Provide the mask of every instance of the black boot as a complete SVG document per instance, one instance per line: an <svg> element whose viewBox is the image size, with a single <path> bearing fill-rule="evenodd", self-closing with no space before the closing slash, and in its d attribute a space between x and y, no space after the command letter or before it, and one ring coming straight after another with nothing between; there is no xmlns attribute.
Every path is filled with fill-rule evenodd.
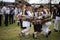
<svg viewBox="0 0 60 40"><path fill-rule="evenodd" d="M51 31L49 31L48 34L49 36L51 33Z"/></svg>
<svg viewBox="0 0 60 40"><path fill-rule="evenodd" d="M55 32L58 32L58 30L54 29Z"/></svg>
<svg viewBox="0 0 60 40"><path fill-rule="evenodd" d="M48 38L48 37L47 33L44 37L47 38Z"/></svg>
<svg viewBox="0 0 60 40"><path fill-rule="evenodd" d="M33 34L33 38L36 39L37 39L37 36L36 38L34 32Z"/></svg>
<svg viewBox="0 0 60 40"><path fill-rule="evenodd" d="M19 21L17 25L19 26Z"/></svg>

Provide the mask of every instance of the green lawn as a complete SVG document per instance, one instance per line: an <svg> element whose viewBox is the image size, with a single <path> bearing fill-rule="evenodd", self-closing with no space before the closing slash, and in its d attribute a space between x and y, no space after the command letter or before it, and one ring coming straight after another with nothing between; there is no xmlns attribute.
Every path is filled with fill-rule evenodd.
<svg viewBox="0 0 60 40"><path fill-rule="evenodd" d="M53 30L53 22L50 28L52 31L51 35L48 38L44 38L44 36L42 34L39 34L38 39L34 39L32 38L33 28L32 26L30 31L30 37L29 38L21 38L19 37L20 27L19 26L18 27L16 23L14 23L14 24L10 25L7 27L3 25L0 27L0 40L60 40L60 32L54 32L54 30ZM60 27L59 28L60 29ZM60 24L60 23L59 23ZM60 26L60 25L59 26Z"/></svg>

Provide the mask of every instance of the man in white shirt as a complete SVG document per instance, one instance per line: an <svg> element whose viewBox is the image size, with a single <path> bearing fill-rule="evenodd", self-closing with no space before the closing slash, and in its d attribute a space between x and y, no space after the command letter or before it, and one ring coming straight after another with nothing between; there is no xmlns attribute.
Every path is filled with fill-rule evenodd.
<svg viewBox="0 0 60 40"><path fill-rule="evenodd" d="M10 12L10 9L8 5L6 6L5 15L5 26L8 26L8 20Z"/></svg>
<svg viewBox="0 0 60 40"><path fill-rule="evenodd" d="M8 6L8 5L4 6L3 6L2 10L4 14L5 22L5 26L8 26L8 18L10 10Z"/></svg>
<svg viewBox="0 0 60 40"><path fill-rule="evenodd" d="M58 6L57 5L57 9L56 18L54 24L54 30L55 32L59 32L59 30L58 25L59 27L58 23L60 20L60 2Z"/></svg>
<svg viewBox="0 0 60 40"><path fill-rule="evenodd" d="M10 6L10 10L9 19L9 23L12 24L13 24L14 20L14 7L12 6Z"/></svg>
<svg viewBox="0 0 60 40"><path fill-rule="evenodd" d="M22 12L20 8L18 6L16 10L15 8L16 12L16 17L17 25L19 26L21 22L20 21L19 16L23 15L22 14Z"/></svg>
<svg viewBox="0 0 60 40"><path fill-rule="evenodd" d="M16 6L14 10L14 22L17 20L16 17L18 13L18 7Z"/></svg>

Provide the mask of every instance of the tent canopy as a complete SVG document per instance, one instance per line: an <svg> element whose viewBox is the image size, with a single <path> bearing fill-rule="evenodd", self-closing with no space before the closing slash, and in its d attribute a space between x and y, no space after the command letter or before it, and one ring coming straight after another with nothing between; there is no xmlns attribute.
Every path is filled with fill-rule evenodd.
<svg viewBox="0 0 60 40"><path fill-rule="evenodd" d="M32 4L36 3L34 4L47 4L51 1L51 4L58 4L60 1L60 0L31 0L27 0L28 3Z"/></svg>
<svg viewBox="0 0 60 40"><path fill-rule="evenodd" d="M12 2L12 3L16 1L14 0L1 0L4 2Z"/></svg>

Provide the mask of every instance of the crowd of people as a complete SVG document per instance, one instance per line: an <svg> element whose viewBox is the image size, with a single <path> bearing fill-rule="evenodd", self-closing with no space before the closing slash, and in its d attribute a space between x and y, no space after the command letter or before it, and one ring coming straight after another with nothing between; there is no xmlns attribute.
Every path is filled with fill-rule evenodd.
<svg viewBox="0 0 60 40"><path fill-rule="evenodd" d="M37 38L38 34L40 33L44 35L44 37L48 37L51 33L51 30L49 28L51 24L52 17L51 16L53 15L54 23L54 31L57 32L58 32L58 22L60 19L60 3L58 6L56 5L53 7L52 12L51 14L50 9L50 7L46 5L39 5L41 6L36 8L32 9L34 8L29 4L26 4L19 2L19 4L14 6L9 5L11 6L7 5L1 6L0 4L0 27L2 24L2 18L4 21L5 26L8 26L8 23L11 24L15 23L17 20L18 25L20 25L21 29L20 33L18 34L22 37L23 36L29 36L30 34L30 30L32 23L33 25L34 30L33 34L33 38ZM52 14L52 13L53 13L53 14Z"/></svg>
<svg viewBox="0 0 60 40"><path fill-rule="evenodd" d="M8 22L10 24L13 24L15 22L14 18L15 14L15 10L13 6L3 5L5 6L0 5L0 26L2 26L2 18L4 21L5 26L8 26Z"/></svg>

